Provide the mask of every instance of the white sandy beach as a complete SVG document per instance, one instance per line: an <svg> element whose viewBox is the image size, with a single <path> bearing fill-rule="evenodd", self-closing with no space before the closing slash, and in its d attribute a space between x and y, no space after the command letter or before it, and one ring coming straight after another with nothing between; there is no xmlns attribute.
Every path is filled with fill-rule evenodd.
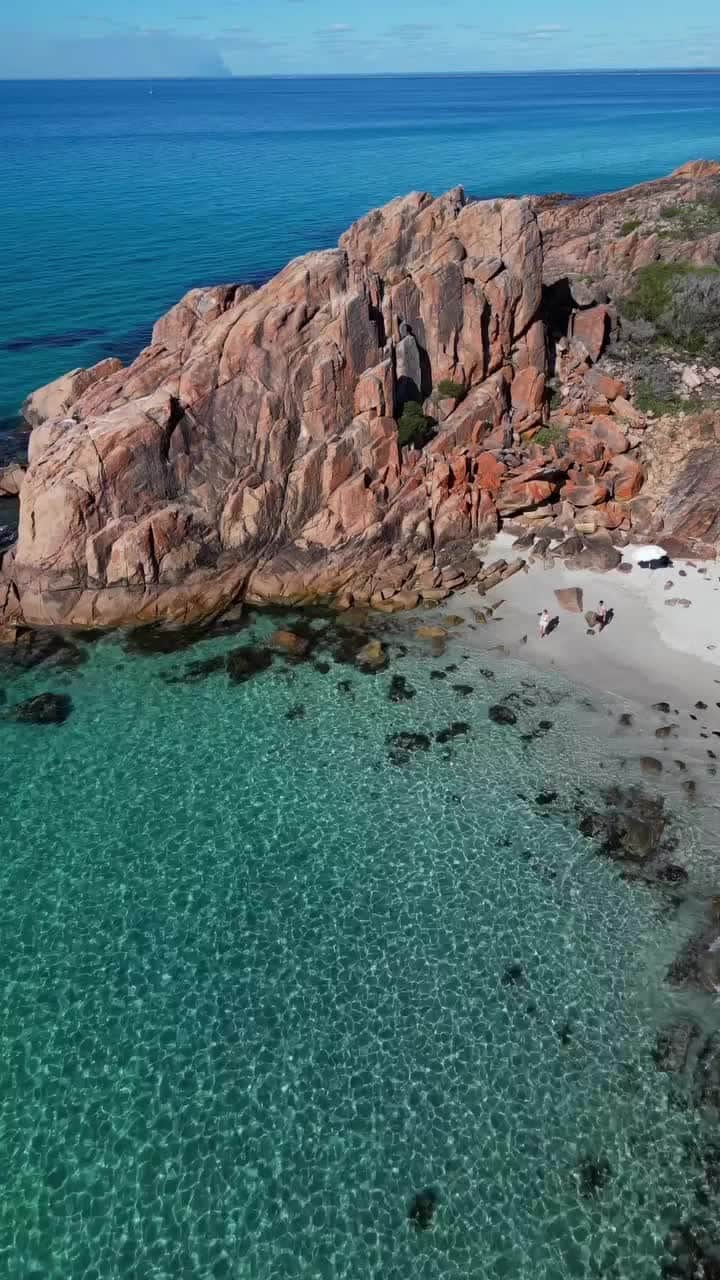
<svg viewBox="0 0 720 1280"><path fill-rule="evenodd" d="M720 729L720 643L720 563L675 563L671 569L649 571L634 567L630 574L569 570L558 561L549 567L536 562L483 597L470 587L454 600L471 619L471 609L499 603L491 623L494 645L503 645L509 654L544 668L559 670L570 679L589 688L645 706L661 700L686 709L703 700L715 713L713 727ZM556 603L555 589L578 586L584 593L584 611L596 609L601 598L615 615L603 633L590 636L584 615L567 612ZM511 535L500 533L485 553L486 561L517 558ZM560 622L544 640L537 636L538 615L545 608ZM666 605L672 599L690 600L690 607Z"/></svg>
<svg viewBox="0 0 720 1280"><path fill-rule="evenodd" d="M451 609L468 620L462 636L467 647L486 652L493 649L535 667L556 672L604 698L618 716L631 710L635 727L633 746L638 754L650 753L670 765L672 758L681 757L711 780L715 754L720 768L720 565L713 562L675 563L671 569L650 571L634 567L630 574L568 570L559 562L548 567L536 562L483 597L471 587L454 598ZM615 613L603 633L589 636L584 611L596 609L600 598ZM570 613L559 607L554 591L566 587L583 588L583 614ZM485 553L485 561L516 558L511 534L500 534ZM545 639L538 638L538 614L545 608L559 623ZM493 605L492 618L484 625L476 625L472 610L486 608ZM656 728L673 725L668 738L655 738ZM667 716L654 709L657 703L668 703L672 711ZM666 599L690 600L690 605L667 606Z"/></svg>

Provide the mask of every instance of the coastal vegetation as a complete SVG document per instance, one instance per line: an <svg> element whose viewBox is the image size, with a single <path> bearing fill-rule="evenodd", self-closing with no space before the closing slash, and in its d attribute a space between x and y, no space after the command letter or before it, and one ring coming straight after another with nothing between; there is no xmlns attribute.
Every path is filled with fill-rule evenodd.
<svg viewBox="0 0 720 1280"><path fill-rule="evenodd" d="M465 385L451 379L442 379L437 386L437 394L439 398L454 399L458 401L462 400L466 393Z"/></svg>
<svg viewBox="0 0 720 1280"><path fill-rule="evenodd" d="M667 391L658 390L650 379L644 379L636 385L634 400L636 405L641 411L658 417L665 416L673 416L691 407L688 401L684 401L677 395Z"/></svg>
<svg viewBox="0 0 720 1280"><path fill-rule="evenodd" d="M567 429L556 424L550 424L540 428L534 437L534 442L543 447L554 446L561 451L567 448L568 442L568 436Z"/></svg>
<svg viewBox="0 0 720 1280"><path fill-rule="evenodd" d="M624 299L622 309L625 316L634 321L643 321L652 326L654 336L660 341L690 355L703 355L713 359L720 358L720 268L716 266L699 267L687 262L657 262L642 267L636 274L632 291Z"/></svg>
<svg viewBox="0 0 720 1280"><path fill-rule="evenodd" d="M660 210L660 219L666 224L659 229L659 235L666 239L685 240L693 239L720 231L720 193L716 196L709 195L701 200L689 202L681 205L667 205Z"/></svg>
<svg viewBox="0 0 720 1280"><path fill-rule="evenodd" d="M398 441L401 446L410 446L421 448L428 443L434 433L435 423L434 419L425 413L422 404L416 401L407 401L403 408L398 423Z"/></svg>

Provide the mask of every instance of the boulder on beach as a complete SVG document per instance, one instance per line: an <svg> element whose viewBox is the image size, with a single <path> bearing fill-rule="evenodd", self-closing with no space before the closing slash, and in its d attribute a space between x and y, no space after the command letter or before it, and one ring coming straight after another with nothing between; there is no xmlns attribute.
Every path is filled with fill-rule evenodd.
<svg viewBox="0 0 720 1280"><path fill-rule="evenodd" d="M581 614L583 609L583 590L578 587L565 588L555 589L554 595L560 607L568 612Z"/></svg>
<svg viewBox="0 0 720 1280"><path fill-rule="evenodd" d="M662 773L663 769L662 762L655 757L647 756L640 757L640 766L643 773L649 776L656 776Z"/></svg>

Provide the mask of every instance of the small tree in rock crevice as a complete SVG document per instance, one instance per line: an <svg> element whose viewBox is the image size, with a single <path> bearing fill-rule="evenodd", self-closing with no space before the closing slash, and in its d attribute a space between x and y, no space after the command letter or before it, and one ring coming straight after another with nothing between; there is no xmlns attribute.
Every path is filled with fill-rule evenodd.
<svg viewBox="0 0 720 1280"><path fill-rule="evenodd" d="M401 446L411 446L421 449L434 436L435 420L424 413L423 405L416 401L407 401L398 420L398 441Z"/></svg>

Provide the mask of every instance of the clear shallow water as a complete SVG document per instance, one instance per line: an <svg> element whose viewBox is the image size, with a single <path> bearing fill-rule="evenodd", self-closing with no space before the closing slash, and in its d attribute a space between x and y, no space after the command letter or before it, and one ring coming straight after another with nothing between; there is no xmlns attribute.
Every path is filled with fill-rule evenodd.
<svg viewBox="0 0 720 1280"><path fill-rule="evenodd" d="M129 358L147 341L152 321L187 289L200 283L261 280L300 252L331 244L350 221L394 196L416 188L440 192L461 182L474 195L558 191L588 193L659 176L692 157L720 155L720 79L717 75L645 73L268 80L0 83L0 244L0 419L12 416L29 390L68 369L114 353Z"/></svg>
<svg viewBox="0 0 720 1280"><path fill-rule="evenodd" d="M196 683L167 683L195 659L248 641L248 631L171 657L131 657L110 640L94 645L87 664L70 674L37 671L5 683L9 703L47 688L70 693L75 710L62 728L0 724L5 791L0 872L0 1118L4 1155L0 1175L0 1271L10 1277L329 1277L442 1280L457 1276L657 1278L665 1232L698 1208L685 1144L699 1132L698 1114L672 1105L668 1080L652 1066L656 1030L674 1006L660 982L682 934L678 921L653 892L627 884L579 838L571 813L580 787L591 800L594 781L628 774L606 737L607 715L565 687L480 658L464 661L460 643L435 660L411 647L391 665L417 692L406 704L388 702L390 673L369 677L333 662L326 673L283 664L239 687L218 673ZM386 735L407 730L435 734L457 720L471 732L392 765ZM491 725L486 705L513 686L529 699L516 730ZM431 1231L416 1233L405 1220L410 1195L431 1184L441 1203ZM587 1156L608 1160L611 1178L597 1197L580 1195L577 1164ZM547 717L554 723L547 735L524 747L518 735ZM682 824L677 859L692 864L693 829ZM560 797L548 814L533 798L550 785ZM502 981L512 964L523 967L519 982ZM458 663L444 682L429 673ZM473 685L465 698L450 683Z"/></svg>

